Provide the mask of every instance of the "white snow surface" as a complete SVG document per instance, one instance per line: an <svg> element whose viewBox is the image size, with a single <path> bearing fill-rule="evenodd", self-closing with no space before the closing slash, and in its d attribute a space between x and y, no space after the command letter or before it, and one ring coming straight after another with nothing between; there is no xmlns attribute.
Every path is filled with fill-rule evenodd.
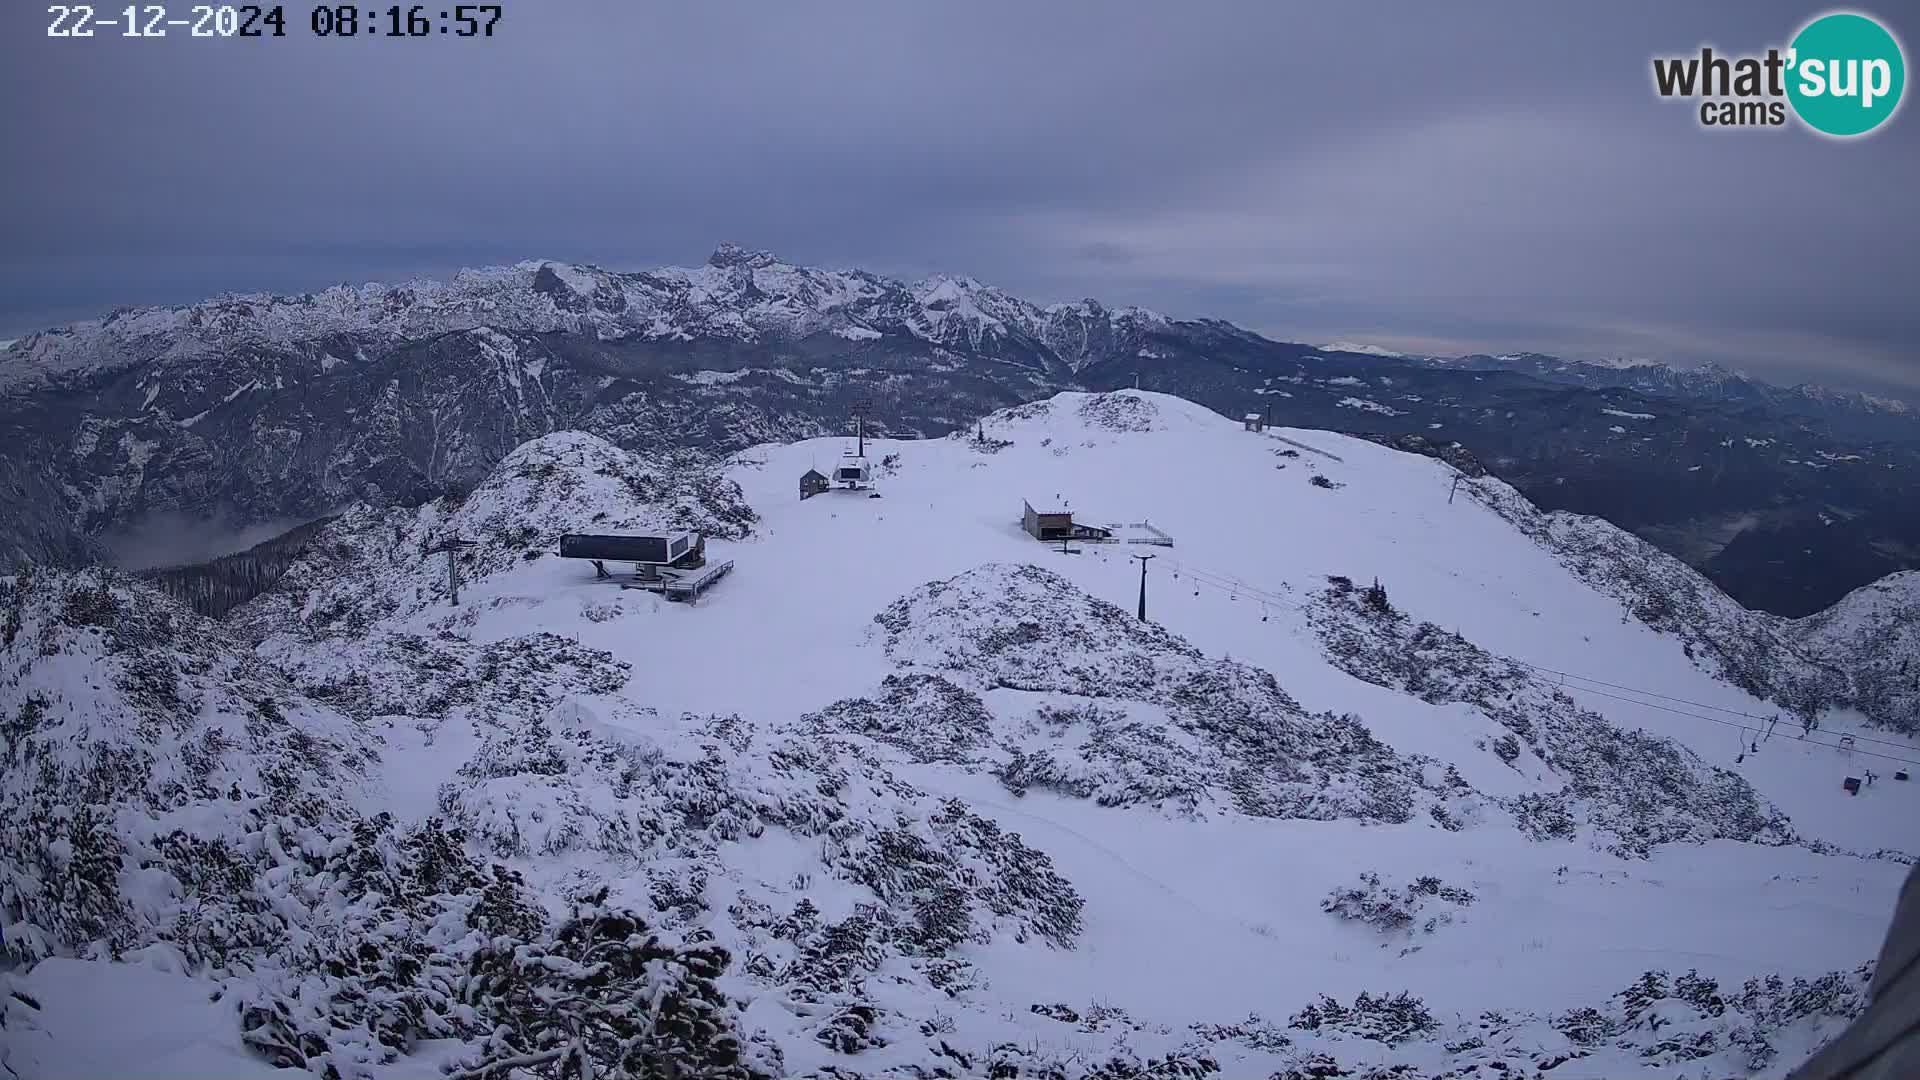
<svg viewBox="0 0 1920 1080"><path fill-rule="evenodd" d="M1348 408L1379 413L1390 416L1404 416L1405 412L1369 399L1353 397L1346 397L1336 403L1337 407Z"/></svg>
<svg viewBox="0 0 1920 1080"><path fill-rule="evenodd" d="M1347 341L1342 340L1314 347L1323 352L1341 352L1394 358L1405 357L1405 353L1389 349L1379 345Z"/></svg>
<svg viewBox="0 0 1920 1080"><path fill-rule="evenodd" d="M754 997L744 1023L784 1046L792 1076L835 1062L876 1074L925 1061L913 1023L943 1016L947 1042L973 1053L1006 1042L1090 1060L1123 1047L1158 1056L1193 1041L1197 1025L1267 1022L1299 1043L1285 1050L1245 1036L1206 1043L1226 1077L1262 1077L1301 1063L1316 1039L1284 1022L1319 995L1408 990L1463 1031L1486 1009L1543 1016L1601 1003L1649 969L1697 970L1732 992L1751 976L1814 977L1874 956L1906 868L1900 861L1725 839L1657 846L1646 860L1609 855L1588 832L1570 840L1529 841L1492 803L1561 784L1530 750L1508 765L1487 747L1507 733L1481 706L1437 703L1353 677L1331 661L1312 614L1331 574L1381 583L1395 608L1502 657L1615 684L1608 692L1569 679L1562 692L1620 729L1641 730L1740 775L1806 839L1854 852L1920 851L1920 784L1880 783L1849 797L1840 779L1896 766L1869 751L1920 760L1920 746L1834 713L1819 734L1862 736L1854 755L1779 732L1736 762L1737 728L1654 706L1717 717L1778 711L1713 674L1497 510L1519 496L1494 479L1466 480L1456 500L1449 465L1327 432L1285 429L1274 434L1329 454L1314 465L1338 486L1324 490L1274 456L1282 448L1195 404L1154 393L1062 394L985 418L988 439L868 440L879 493L834 491L800 502L793 481L813 463L837 458L843 439L757 447L734 456L720 485L686 483L591 436L567 432L524 445L461 505L349 513L338 532L365 550L262 596L237 622L283 626L259 647L307 692L333 668L380 674L388 642L418 639L460 649L508 648L546 633L632 665L622 684L567 692L549 722L681 760L700 757L701 717L735 714L763 740L845 699L875 698L888 677L935 670L985 703L982 731L947 757L909 751L924 734L835 729L929 799L955 798L1038 849L1085 900L1084 928L1070 949L1000 931L956 951L978 969L979 985L950 998L909 981L868 987L873 1003L898 1014L892 1045L850 1060L808 1039L805 1017L738 977L729 988ZM1448 763L1479 794L1460 802L1466 825L1249 816L1220 794L1189 814L1162 802L1112 806L1035 787L1017 795L980 765L1012 745L1067 747L1037 716L1088 706L1086 694L992 681L939 658L967 633L991 631L996 601L1030 564L1132 618L1147 553L1146 600L1150 620L1203 660L1267 674L1306 713L1348 713L1430 780ZM137 957L129 963L54 957L13 979L43 1007L8 1033L19 1075L267 1076L267 1066L241 1049L232 1017L184 973ZM821 863L823 841L778 826L722 847L703 922L739 957L750 948L724 914L738 894L787 910L802 893L835 918L871 896ZM693 606L596 581L588 563L538 556L559 533L691 526L709 529L709 558L734 562L733 573ZM457 708L440 729L368 719L385 745L369 799L410 821L431 813L480 739ZM1405 880L1429 874L1478 898L1430 933L1390 936L1321 911L1321 899L1370 872ZM1087 544L1067 555L1020 530L1021 497L1060 490L1113 521L1148 522L1176 538L1174 548ZM534 881L584 873L643 894L648 859L594 847L516 859ZM1843 642L1920 596L1920 573L1863 588L1807 630ZM929 328L953 318L988 333L1002 317L968 281L947 279L916 286ZM1166 704L1121 696L1112 719L1166 732L1171 760L1203 753ZM488 540L467 556L461 609L446 604L443 557L419 558L418 541L457 533ZM1844 1023L1815 1016L1776 1034L1780 1056L1755 1074L1778 1077ZM1554 1078L1638 1076L1651 1062L1604 1045L1555 1069ZM755 282L780 296L811 288L857 298L859 279L819 280L763 264ZM1441 1066L1441 1049L1341 1041L1349 1058ZM1132 1026L1071 1025L1028 1011L1052 1003L1122 1010ZM952 588L952 624L915 616L904 639L876 616L921 610ZM548 829L580 808L527 789L513 798ZM388 1075L434 1075L432 1047L398 1061ZM1611 536L1611 525L1555 514L1556 530ZM1060 669L1090 680L1106 661L1090 650ZM872 804L910 817L924 801L896 794ZM696 291L719 283L694 271L660 275ZM1093 642L1106 630L1069 629L1066 640ZM86 683L78 667L46 676ZM488 292L499 277L458 286Z"/></svg>

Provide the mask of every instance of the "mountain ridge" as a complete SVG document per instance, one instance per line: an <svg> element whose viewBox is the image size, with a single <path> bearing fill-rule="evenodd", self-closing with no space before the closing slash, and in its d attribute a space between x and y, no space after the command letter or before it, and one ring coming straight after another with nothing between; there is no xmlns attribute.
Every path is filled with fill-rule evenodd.
<svg viewBox="0 0 1920 1080"><path fill-rule="evenodd" d="M723 242L701 267L664 266L628 272L546 258L462 269L446 279L420 278L394 284L337 285L313 294L226 292L192 304L121 307L99 319L75 321L0 343L0 392L18 389L35 379L78 374L103 361L104 336L117 346L174 333L197 339L208 348L247 345L291 346L337 334L363 333L408 338L486 327L509 330L594 332L647 337L722 335L752 342L773 334L906 332L935 344L963 338L977 348L992 337L1020 337L1049 346L1071 374L1094 362L1085 349L1103 325L1110 334L1173 322L1210 324L1280 344L1288 343L1214 318L1177 320L1142 306L1109 307L1092 298L1040 305L969 276L935 273L910 282L857 269L829 269L784 262L771 252ZM1913 416L1920 408L1908 400L1809 382L1781 385L1711 362L1687 368L1653 360L1578 360L1531 352L1428 357L1341 339L1312 349L1473 369L1520 371L1563 382L1704 395L1736 384L1763 395L1902 417ZM547 297L544 305L521 293Z"/></svg>
<svg viewBox="0 0 1920 1080"><path fill-rule="evenodd" d="M84 564L200 530L189 547L217 555L218 529L319 518L361 498L408 506L475 482L520 443L558 429L588 430L645 455L713 458L755 444L847 431L857 409L875 432L938 437L1000 407L1060 392L1137 386L1174 393L1236 418L1256 410L1281 423L1461 446L1544 506L1602 515L1687 560L1753 608L1805 616L1884 574L1920 566L1920 513L1907 496L1920 462L1920 420L1726 382L1742 399L1602 383L1655 369L1589 373L1515 353L1487 368L1278 342L1217 319L1183 320L1091 300L1041 307L971 278L937 275L911 284L863 271L794 267L765 252L724 246L702 267L620 273L542 260L459 275L450 282L346 287L295 297L231 296L188 307L135 309L28 338L0 356L0 491L21 510L0 528L0 558Z"/></svg>
<svg viewBox="0 0 1920 1080"><path fill-rule="evenodd" d="M53 381L217 349L253 346L297 347L341 334L391 342L487 328L517 332L589 332L603 337L678 338L713 336L754 343L770 336L802 337L826 331L858 340L866 333L905 333L934 344L961 343L980 350L1004 339L1009 347L1044 345L1060 358L1059 369L1070 374L1086 364L1091 343L1170 320L1141 307L1109 308L1093 299L1039 306L970 277L935 274L910 283L860 270L831 270L783 263L770 253L723 243L701 268L666 267L626 272L543 259L460 271L446 280L420 279L397 284L342 285L306 294L230 293L187 305L120 308L106 316L22 336L0 356L0 392L17 392L38 380ZM143 352L141 345L170 339L169 348L157 354ZM323 365L349 361L323 351Z"/></svg>

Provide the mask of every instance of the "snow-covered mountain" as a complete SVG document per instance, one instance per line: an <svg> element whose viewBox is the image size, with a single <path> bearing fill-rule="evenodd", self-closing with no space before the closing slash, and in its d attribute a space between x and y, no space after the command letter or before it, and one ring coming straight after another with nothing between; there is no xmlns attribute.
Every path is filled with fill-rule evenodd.
<svg viewBox="0 0 1920 1080"><path fill-rule="evenodd" d="M1737 377L1676 376L1669 368L1580 366L1530 354L1443 362L1344 341L1318 348L1275 341L1217 320L1186 320L1090 301L1042 306L967 277L938 276L910 283L867 272L799 266L727 245L701 266L628 273L548 261L464 272L445 282L340 287L304 296L234 295L184 307L132 309L26 337L0 353L0 499L0 566L23 558L75 566L108 556L130 566L193 561L234 549L225 538L328 515L359 500L411 506L476 483L519 443L558 430L585 430L640 454L724 455L752 445L843 432L863 404L874 429L893 436L942 435L991 410L1061 392L1139 386L1176 394L1232 416L1271 412L1273 422L1459 443L1540 504L1604 516L1693 564L1748 606L1793 616L1820 610L1853 588L1915 564L1920 528L1909 493L1920 470L1920 416L1898 415L1842 395L1791 392Z"/></svg>
<svg viewBox="0 0 1920 1080"><path fill-rule="evenodd" d="M997 412L945 439L871 440L878 490L796 498L799 473L840 456L840 438L758 445L709 466L637 455L584 432L550 433L512 449L473 489L411 508L357 504L305 533L257 596L214 624L133 577L36 569L0 583L0 720L5 726L0 902L8 954L32 965L4 987L5 1064L22 1075L269 1076L276 1064L351 1077L555 1075L585 1057L609 1075L708 1077L1173 1077L1781 1075L1857 1013L1894 894L1920 841L1920 787L1889 778L1920 746L1858 712L1881 707L1853 654L1868 646L1883 675L1911 657L1911 574L1801 623L1747 613L1672 557L1601 521L1535 509L1502 481L1356 438L1293 428L1255 433L1181 398L1072 392ZM692 606L595 580L591 566L553 555L561 532L700 527L734 572ZM1173 543L1041 545L1019 529L1023 501L1071 505L1079 520ZM1797 702L1820 726L1767 728L1779 696L1833 694ZM432 541L465 536L459 607ZM1879 779L1852 796L1839 783L1871 768Z"/></svg>
<svg viewBox="0 0 1920 1080"><path fill-rule="evenodd" d="M627 273L550 261L464 271L450 280L337 287L303 296L231 295L188 306L120 309L105 318L29 335L13 343L0 367L0 392L136 366L163 377L170 361L239 350L313 349L322 367L366 361L368 353L397 343L486 328L521 334L580 333L602 339L687 340L713 338L752 343L832 334L853 342L891 333L1070 373L1112 353L1166 317L1138 308L1108 309L1093 300L1041 307L969 278L938 275L910 284L858 270L831 270L786 264L768 253L724 244L702 266ZM345 346L328 352L330 339Z"/></svg>

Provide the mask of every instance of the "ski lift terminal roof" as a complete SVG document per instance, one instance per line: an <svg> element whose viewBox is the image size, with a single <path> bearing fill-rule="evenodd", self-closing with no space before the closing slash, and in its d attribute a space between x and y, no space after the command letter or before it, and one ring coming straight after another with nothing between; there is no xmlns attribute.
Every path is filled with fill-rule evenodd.
<svg viewBox="0 0 1920 1080"><path fill-rule="evenodd" d="M1066 515L1086 512L1085 506L1069 494L1054 494L1041 497L1029 496L1024 500L1036 513Z"/></svg>

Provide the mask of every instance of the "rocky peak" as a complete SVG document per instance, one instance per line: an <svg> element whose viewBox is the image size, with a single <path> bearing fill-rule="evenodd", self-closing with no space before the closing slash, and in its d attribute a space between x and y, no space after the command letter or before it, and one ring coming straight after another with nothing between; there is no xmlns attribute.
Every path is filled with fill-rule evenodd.
<svg viewBox="0 0 1920 1080"><path fill-rule="evenodd" d="M718 245L707 261L707 265L722 269L740 267L751 269L760 269L777 265L779 261L773 253L765 250L751 249L729 242L724 242Z"/></svg>

